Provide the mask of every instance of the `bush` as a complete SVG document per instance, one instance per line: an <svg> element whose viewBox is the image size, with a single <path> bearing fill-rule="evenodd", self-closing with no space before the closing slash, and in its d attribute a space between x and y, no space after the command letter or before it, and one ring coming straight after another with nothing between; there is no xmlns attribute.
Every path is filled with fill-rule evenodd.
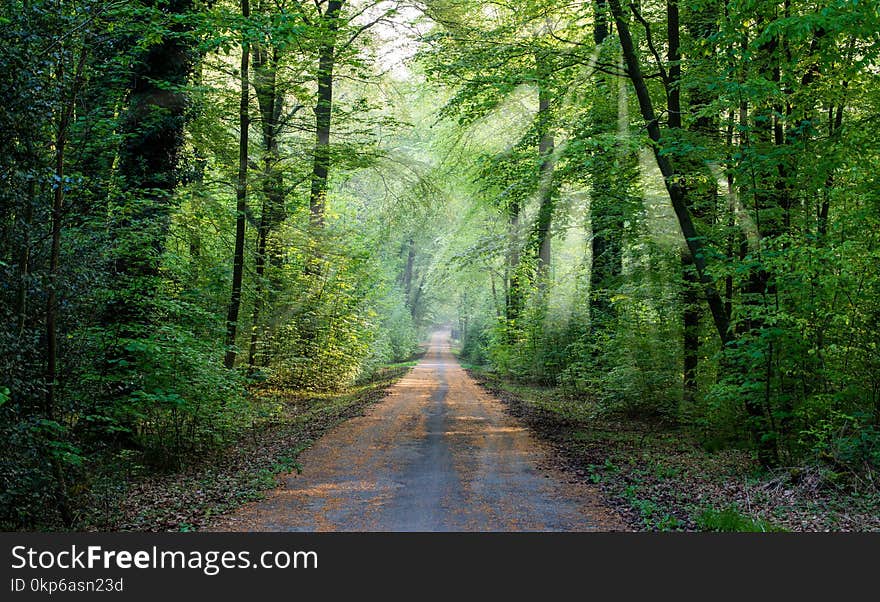
<svg viewBox="0 0 880 602"><path fill-rule="evenodd" d="M802 431L800 442L809 449L815 460L828 464L836 471L847 473L851 477L876 486L876 476L880 470L880 427L870 422L870 416L856 414L852 415L836 410L831 410L826 417L815 421L811 427Z"/></svg>
<svg viewBox="0 0 880 602"><path fill-rule="evenodd" d="M489 361L490 352L493 337L492 328L483 322L480 322L469 327L465 334L460 354L461 358L467 362L474 365L481 366L486 365Z"/></svg>
<svg viewBox="0 0 880 602"><path fill-rule="evenodd" d="M379 316L390 289L375 263L376 259L361 248L355 233L338 224L328 224L327 240L321 243L334 252L317 253L319 262L315 264L315 258L297 251L285 267L285 276L290 282L278 304L281 309L275 320L279 325L273 334L271 344L271 366L274 380L294 388L312 390L337 390L350 384L366 370L370 369L370 360L385 359L373 353L377 348L386 350L390 355L400 351L405 344L406 328L401 326L395 336L375 347L381 326ZM305 250L308 243L300 242Z"/></svg>
<svg viewBox="0 0 880 602"><path fill-rule="evenodd" d="M79 397L70 401L82 410L76 425L77 432L97 443L115 440L142 450L148 462L158 466L180 466L182 455L203 453L228 441L250 422L241 375L222 366L219 346L209 340L204 340L173 324L165 324L115 342L125 353L107 360L108 366L93 366L77 376L100 401L93 405L88 397ZM80 333L85 340L91 338L90 346L94 351L107 344L107 333L99 328Z"/></svg>
<svg viewBox="0 0 880 602"><path fill-rule="evenodd" d="M663 322L658 312L648 304L620 296L615 302L619 326L581 335L568 349L571 359L561 374L559 383L574 392L589 393L599 402L599 408L608 413L621 413L630 417L661 417L675 419L681 398L682 375L678 366L681 353L669 322Z"/></svg>
<svg viewBox="0 0 880 602"><path fill-rule="evenodd" d="M48 459L46 433L40 426L36 418L19 415L10 406L0 407L0 438L4 443L4 452L0 457L0 530L7 531L30 528L38 521L53 522L52 509L56 507L57 487Z"/></svg>
<svg viewBox="0 0 880 602"><path fill-rule="evenodd" d="M387 338L389 355L386 363L396 363L408 360L412 357L418 347L419 339L417 330L413 322L409 308L400 302L394 309L385 321L381 330L383 338Z"/></svg>

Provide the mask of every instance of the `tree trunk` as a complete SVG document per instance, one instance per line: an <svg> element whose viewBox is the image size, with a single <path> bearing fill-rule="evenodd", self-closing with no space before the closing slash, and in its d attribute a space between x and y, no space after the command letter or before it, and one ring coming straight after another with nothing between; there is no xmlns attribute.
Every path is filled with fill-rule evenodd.
<svg viewBox="0 0 880 602"><path fill-rule="evenodd" d="M681 258L683 287L682 292L683 311L682 316L683 338L683 401L693 403L697 393L697 374L699 355L699 334L700 314L697 301L698 291L698 281L693 266L693 259L688 251L682 251ZM678 0L667 0L668 77L667 92L668 126L673 129L682 129L682 112L680 88L681 73L680 34ZM694 203L690 201L689 209L696 214ZM688 160L683 157L683 163Z"/></svg>
<svg viewBox="0 0 880 602"><path fill-rule="evenodd" d="M250 46L245 33L243 33L240 82L239 126L240 130L239 143L239 164L236 191L236 229L231 296L227 316L227 327L225 344L226 350L224 364L226 368L233 368L237 353L235 347L238 322L241 302L247 210L249 118L248 104L249 100L249 66ZM242 0L241 5L242 16L246 21L249 17L249 0Z"/></svg>
<svg viewBox="0 0 880 602"><path fill-rule="evenodd" d="M403 276L404 299L407 306L409 306L411 302L412 283L414 262L416 254L414 240L410 237L407 242L407 258L404 269Z"/></svg>
<svg viewBox="0 0 880 602"><path fill-rule="evenodd" d="M629 196L630 176L636 175L620 171L621 167L625 170L629 162L626 157L622 162L620 152L595 153L590 171L590 202L591 246L589 304L590 330L596 340L613 332L616 316L610 299L622 271L622 256L625 203ZM616 79L598 71L594 77L595 97L589 118L594 129L604 134L612 132L616 122L619 136L624 136L628 127L627 117L621 109L626 107L625 88L619 87L616 95L612 93L612 83ZM603 45L609 32L605 11L606 3L602 0L597 0L595 6L594 39L598 45ZM607 61L616 50L604 45L600 50L600 55Z"/></svg>
<svg viewBox="0 0 880 602"><path fill-rule="evenodd" d="M725 345L733 340L730 332L729 321L724 311L724 304L707 269L705 248L687 206L686 192L680 181L680 174L675 170L668 156L663 153L664 148L659 125L641 69L629 28L621 8L619 0L608 0L615 20L629 78L633 84L649 137L653 141L652 148L679 225L694 260L694 264L719 337Z"/></svg>
<svg viewBox="0 0 880 602"><path fill-rule="evenodd" d="M248 369L251 373L255 369L260 337L260 329L261 311L263 304L263 287L262 283L264 278L266 251L268 232L262 217L258 228L258 236L255 260L255 280L254 301L252 313L251 334L248 356Z"/></svg>
<svg viewBox="0 0 880 602"><path fill-rule="evenodd" d="M261 329L261 315L265 302L265 271L267 263L267 253L268 239L272 230L285 219L283 175L279 168L280 156L278 139L283 101L283 94L278 90L277 73L279 58L278 48L273 48L270 54L267 48L259 46L253 47L254 63L254 87L260 111L262 139L264 150L264 171L262 184L263 202L258 228L255 261L254 303L252 315L251 336L248 357L248 364L250 372L254 370L259 349Z"/></svg>
<svg viewBox="0 0 880 602"><path fill-rule="evenodd" d="M124 202L128 203L121 220L113 225L114 237L119 243L115 253L115 269L118 287L130 290L133 294L116 296L107 307L103 320L105 324L120 324L122 337L137 336L135 330L151 321L159 274L159 266L170 222L172 193L178 182L178 167L181 149L184 143L184 127L187 116L187 95L181 89L186 85L193 66L192 42L185 34L191 26L180 20L170 27L176 35L165 36L161 42L149 48L134 65L128 105L122 126L123 142L119 151L118 165ZM188 14L192 8L192 0L174 0L162 3L168 13L178 17ZM152 0L151 5L159 5L159 0Z"/></svg>
<svg viewBox="0 0 880 602"><path fill-rule="evenodd" d="M687 403L691 403L696 399L697 391L697 373L699 362L699 329L701 313L699 309L697 292L699 280L693 266L693 260L689 253L683 250L681 257L683 284L682 299L683 313L683 400Z"/></svg>
<svg viewBox="0 0 880 602"><path fill-rule="evenodd" d="M316 130L310 198L310 218L313 229L318 230L323 226L330 164L330 139L332 120L333 82L333 74L335 62L335 46L343 0L329 0L326 10L322 16L322 22L326 28L319 52L319 64L317 76L317 98L314 110Z"/></svg>
<svg viewBox="0 0 880 602"><path fill-rule="evenodd" d="M537 268L537 281L541 287L545 286L549 275L551 260L551 243L552 239L550 231L552 222L555 200L555 187L553 181L553 166L554 138L550 125L550 96L548 76L542 75L539 82L539 105L537 117L539 136L539 145L538 152L540 164L539 183L539 206L535 229L536 243L538 263ZM538 72L544 74L548 71L547 66L543 64L544 57L538 56Z"/></svg>
<svg viewBox="0 0 880 602"><path fill-rule="evenodd" d="M24 335L27 323L28 305L28 280L30 271L31 251L31 229L33 225L33 212L34 206L37 201L36 178L30 176L27 188L26 204L23 210L23 238L18 255L19 271L19 278L15 310L17 317L17 337L21 340ZM34 147L32 139L28 138L26 142L28 165L32 168L38 164L38 159Z"/></svg>
<svg viewBox="0 0 880 602"><path fill-rule="evenodd" d="M511 327L515 326L517 320L522 309L523 304L519 266L520 259L519 220L520 207L518 202L512 201L507 208L508 218L508 249L505 268L506 272L506 282L505 313L508 326L508 333L512 334Z"/></svg>
<svg viewBox="0 0 880 602"><path fill-rule="evenodd" d="M55 420L56 408L56 392L58 383L57 364L58 273L60 266L60 258L65 182L65 152L69 127L73 116L78 92L82 81L87 53L87 44L84 42L71 86L69 98L65 99L63 94L59 118L56 126L54 180L55 180L51 213L51 234L48 290L46 312L46 388L44 412L45 418L50 421ZM60 460L52 454L51 461L58 491L58 508L66 525L70 525L73 518L69 507L66 481ZM59 84L63 86L65 76L62 52L56 71L56 77Z"/></svg>
<svg viewBox="0 0 880 602"><path fill-rule="evenodd" d="M418 314L419 305L425 282L424 277L420 279L419 285L416 289L414 294L412 304L410 309L411 317L415 320Z"/></svg>
<svg viewBox="0 0 880 602"><path fill-rule="evenodd" d="M594 0L593 12L594 14L594 28L593 32L595 45L599 46L604 42L608 35L609 31L606 13L606 0Z"/></svg>

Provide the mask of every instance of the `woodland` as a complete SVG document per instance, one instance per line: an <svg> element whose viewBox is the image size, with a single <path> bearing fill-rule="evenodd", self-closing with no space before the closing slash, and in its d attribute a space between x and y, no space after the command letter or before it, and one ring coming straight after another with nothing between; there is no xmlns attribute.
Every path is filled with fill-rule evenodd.
<svg viewBox="0 0 880 602"><path fill-rule="evenodd" d="M498 0L4 0L0 9L0 522L2 530L62 530L88 527L90 508L115 506L139 477L179 472L229 449L280 420L290 397L340 395L409 364L432 329L450 324L460 360L474 372L540 393L544 405L584 422L651 425L647 432L674 432L708 454L743 453L755 478L809 479L811 486L880 506L880 129L880 1L871 0Z"/></svg>

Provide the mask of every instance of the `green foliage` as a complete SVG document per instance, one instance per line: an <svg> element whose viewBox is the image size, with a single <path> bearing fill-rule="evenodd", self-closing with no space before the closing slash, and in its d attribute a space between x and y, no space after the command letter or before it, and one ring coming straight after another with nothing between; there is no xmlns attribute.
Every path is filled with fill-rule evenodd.
<svg viewBox="0 0 880 602"><path fill-rule="evenodd" d="M478 323L470 326L462 342L460 357L469 363L478 366L483 366L489 363L489 355L492 338L492 330L485 324Z"/></svg>
<svg viewBox="0 0 880 602"><path fill-rule="evenodd" d="M763 465L820 462L846 486L875 489L880 468L880 242L878 16L874 3L845 1L819 7L797 0L781 11L769 3L680 2L681 62L663 59L673 41L660 5L645 5L630 24L649 97L635 100L608 2L592 8L535 0L480 7L457 1L424 4L431 26L414 61L389 75L377 30L362 26L356 9L346 6L334 34L320 4L302 3L292 12L262 2L246 19L235 4L155 1L52 3L37 0L0 6L0 217L0 434L10 450L0 461L0 523L10 529L72 522L71 501L126 458L145 469L174 468L230 442L263 411L248 395L248 383L263 382L313 390L338 389L412 355L429 326L450 325L460 338L462 359L529 383L560 388L580 411L677 421L710 447L749 447ZM239 184L247 184L244 277L233 371L222 367ZM332 36L338 36L328 161L316 171L316 67ZM237 183L239 96L231 86L244 40L251 48L249 179ZM684 267L681 207L670 208L670 191L681 193L704 268ZM328 186L320 227L307 204L322 182ZM722 316L705 311L706 291L721 295ZM658 529L677 526L647 505L642 509ZM694 382L684 382L686 358L697 360ZM650 143L643 137L645 118L661 130ZM651 152L674 172L661 177ZM404 15L383 5L385 21ZM648 100L657 119L640 114ZM657 57L646 42L647 22Z"/></svg>
<svg viewBox="0 0 880 602"><path fill-rule="evenodd" d="M2 416L0 423L0 435L6 443L7 451L0 460L0 525L5 530L11 530L29 522L48 506L54 505L53 476L46 460L42 457L45 447L39 437L39 430L34 421L25 420L11 412L8 406L0 409Z"/></svg>
<svg viewBox="0 0 880 602"><path fill-rule="evenodd" d="M650 530L665 531L674 531L679 530L683 527L683 523L679 519L667 512L664 512L662 506L652 499L640 497L639 492L639 487L634 484L626 487L622 494L629 504L638 511L646 529Z"/></svg>
<svg viewBox="0 0 880 602"><path fill-rule="evenodd" d="M325 233L307 232L309 180L314 133L306 117L314 103L314 67L328 34L316 4L291 12L260 5L247 20L230 3L150 2L105 3L96 0L73 4L14 2L0 7L0 67L11 75L2 82L0 161L0 312L5 321L0 337L0 433L11 449L0 461L0 522L5 529L74 526L78 509L93 489L99 497L139 471L174 470L221 450L254 424L280 410L253 402L247 384L268 379L304 389L338 389L390 362L409 359L421 333L411 303L395 284L399 276L389 250L417 232L390 233L386 228L395 221L364 211L373 202L336 181L372 170L386 152L377 141L399 127L397 117L375 93L376 74L368 70L372 34L344 14L335 72L349 84L334 104L337 120L331 152L332 182ZM229 296L235 199L237 97L229 88L229 57L240 52L242 37L251 43L253 69L251 168L245 249L245 282L237 345L243 369L224 369L224 322ZM255 275L260 220L266 224L263 275ZM58 343L51 353L45 342L51 312ZM60 216L51 213L58 189L63 191ZM56 362L53 384L45 381L50 358ZM312 271L309 259L320 254L320 271ZM51 245L54 224L60 230L57 250ZM67 136L63 154L56 137L62 129ZM58 301L46 312L51 288ZM60 127L69 110L72 123ZM249 353L252 334L257 354ZM401 176L400 188L413 185Z"/></svg>
<svg viewBox="0 0 880 602"><path fill-rule="evenodd" d="M871 423L869 415L849 415L839 411L831 410L826 418L803 421L809 427L802 431L798 442L819 461L831 465L832 470L843 472L846 479L859 481L872 482L880 469L880 428ZM831 405L827 403L820 406L824 409Z"/></svg>
<svg viewBox="0 0 880 602"><path fill-rule="evenodd" d="M590 393L605 412L622 413L628 416L659 417L676 420L681 399L679 385L680 374L675 363L681 352L676 341L677 329L675 324L662 319L662 298L653 303L647 303L637 297L619 294L612 301L620 326L614 330L604 330L597 336L588 332L572 343L568 351L570 359L559 379L560 384L575 392Z"/></svg>
<svg viewBox="0 0 880 602"><path fill-rule="evenodd" d="M229 441L233 436L250 423L251 408L246 402L240 379L236 374L223 369L219 363L217 349L210 341L202 340L175 325L165 325L139 337L120 341L126 353L124 358L111 361L111 365L103 373L85 372L79 376L81 381L99 389L124 384L127 394L121 399L114 396L111 401L99 404L85 419L95 429L94 436L104 433L123 433L144 452L147 462L165 467L179 465L187 455L205 453ZM103 341L99 339L91 344L100 345ZM92 335L102 337L99 330Z"/></svg>
<svg viewBox="0 0 880 602"><path fill-rule="evenodd" d="M419 343L419 337L410 312L404 304L398 304L388 314L380 328L379 334L380 339L374 343L375 355L372 361L383 363L397 363L404 362L413 356Z"/></svg>
<svg viewBox="0 0 880 602"><path fill-rule="evenodd" d="M785 530L773 525L765 519L753 517L742 514L736 506L730 506L722 509L709 508L702 511L695 519L698 528L704 531L727 532L778 532Z"/></svg>
<svg viewBox="0 0 880 602"><path fill-rule="evenodd" d="M360 374L368 360L384 362L395 361L393 344L406 346L407 340L397 338L408 333L389 333L385 342L389 356L372 356L382 322L376 307L385 299L387 282L383 281L381 267L375 264L375 259L364 246L366 241L347 228L343 220L328 223L324 233L326 249L333 249L332 253L321 250L311 251L321 259L312 273L305 268L312 258L297 249L308 249L309 244L294 231L289 233L295 240L285 266L287 287L278 304L286 319L274 335L271 345L274 351L270 366L274 378L296 388L321 390L342 388L353 382ZM393 311L386 319L394 320Z"/></svg>
<svg viewBox="0 0 880 602"><path fill-rule="evenodd" d="M484 236L462 235L458 258L468 271L458 286L471 308L457 310L463 329L462 358L524 381L563 388L604 412L677 421L692 429L708 448L751 447L762 464L824 462L858 488L875 482L878 412L878 241L876 169L880 155L874 124L880 105L877 85L877 12L861 3L817 9L795 2L784 13L752 3L718 12L720 4L700 1L681 6L680 42L684 60L659 66L664 74L646 81L656 114L662 113L660 138L652 143L674 171L665 184L681 187L700 244L706 282L718 292L731 326L723 349L690 268L683 268L679 217L670 210L666 186L644 154L649 149L633 128L639 106L621 90L613 66L622 52L612 28L600 33L561 7L523 1L479 17L450 4L422 59L432 80L455 88L439 115L456 119L457 133L474 145L456 155L476 180L469 190L479 211ZM562 140L551 177L561 196L553 217L551 277L540 283L529 245L538 216L539 159L535 145L539 117L527 87L540 80L539 60L549 47L555 59L572 60L544 85L552 98L551 126ZM664 12L644 6L641 15L653 30L655 47L668 43ZM552 15L563 34L547 39L538 24ZM638 53L645 53L643 22L632 23ZM686 387L682 368L687 357L697 362ZM680 91L681 115L672 116L672 91ZM522 122L518 130L507 126L512 114ZM586 241L570 234L583 224ZM657 57L636 56L644 67ZM487 130L507 139L502 145ZM589 205L578 202L588 191Z"/></svg>

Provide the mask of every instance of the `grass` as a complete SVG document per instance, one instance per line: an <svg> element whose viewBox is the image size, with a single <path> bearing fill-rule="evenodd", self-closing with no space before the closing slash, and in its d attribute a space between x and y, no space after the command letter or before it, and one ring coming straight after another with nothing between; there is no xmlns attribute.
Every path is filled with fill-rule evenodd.
<svg viewBox="0 0 880 602"><path fill-rule="evenodd" d="M696 524L702 531L727 532L783 532L788 530L777 526L762 518L756 518L742 514L735 505L721 509L709 508L701 512L696 518Z"/></svg>
<svg viewBox="0 0 880 602"><path fill-rule="evenodd" d="M391 364L384 365L380 370L380 372L384 372L402 369L403 368L411 368L417 365L419 360L417 359L413 359L405 361Z"/></svg>

